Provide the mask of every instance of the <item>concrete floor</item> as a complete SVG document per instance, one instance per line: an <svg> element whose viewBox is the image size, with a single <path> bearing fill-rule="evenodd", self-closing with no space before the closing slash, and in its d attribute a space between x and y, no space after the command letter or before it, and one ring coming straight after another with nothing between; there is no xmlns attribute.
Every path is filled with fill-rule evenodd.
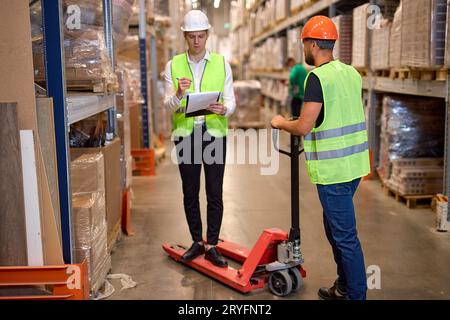
<svg viewBox="0 0 450 320"><path fill-rule="evenodd" d="M157 176L148 178L136 177L133 181L134 200L132 210L132 222L137 235L133 237L122 237L112 255L113 273L124 273L130 275L139 284L136 288L120 291L120 282L113 280L116 291L110 299L277 299L267 289L243 295L167 257L161 246L165 242L190 245L191 241L183 211L181 184L178 170L168 157L157 168ZM378 181L363 181L355 196L359 233L366 259L366 267L373 265L379 266L381 271L381 289L368 290L368 299L450 299L450 233L439 233L434 230L434 213L429 209L408 210L406 206L383 194ZM289 160L282 155L279 173L273 176L261 176L258 165L227 165L224 183L224 215L221 237L251 247L265 227L278 227L289 231L290 224L290 207ZM315 187L309 182L303 160L300 165L301 171L300 201L301 205L302 249L305 260L304 268L309 272L304 286L300 291L285 299L316 299L318 287L331 285L337 274L331 250L324 233L322 222L322 211ZM206 197L202 189L201 202L204 225L206 220Z"/></svg>

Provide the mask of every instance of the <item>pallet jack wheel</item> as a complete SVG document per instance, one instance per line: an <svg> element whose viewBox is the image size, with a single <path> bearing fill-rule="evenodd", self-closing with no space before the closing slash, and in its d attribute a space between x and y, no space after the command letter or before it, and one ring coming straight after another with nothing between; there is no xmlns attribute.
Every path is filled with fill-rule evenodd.
<svg viewBox="0 0 450 320"><path fill-rule="evenodd" d="M284 296L289 295L292 291L293 286L293 282L291 277L289 274L288 270L283 270L279 271L275 271L270 274L268 281L269 288L271 292L275 295L280 296Z"/></svg>
<svg viewBox="0 0 450 320"><path fill-rule="evenodd" d="M289 274L291 277L293 285L292 284L293 288L292 287L293 292L297 291L302 287L303 283L303 279L300 272L297 267L292 267L294 268L289 269Z"/></svg>

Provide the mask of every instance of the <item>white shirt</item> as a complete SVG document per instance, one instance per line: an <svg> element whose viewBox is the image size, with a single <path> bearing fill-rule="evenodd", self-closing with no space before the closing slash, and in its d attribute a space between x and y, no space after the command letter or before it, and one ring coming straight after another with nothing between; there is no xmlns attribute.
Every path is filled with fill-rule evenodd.
<svg viewBox="0 0 450 320"><path fill-rule="evenodd" d="M175 112L180 106L181 102L176 95L176 94L172 79L171 67L172 59L166 64L165 73L165 95L164 104L171 112ZM233 80L231 67L227 61L225 61L225 80L223 96L224 104L227 109L225 116L228 117L235 111L236 105L233 87ZM189 64L193 74L194 88L196 93L200 92L200 85L202 76L206 65L206 61L210 59L210 52L206 51L205 55L199 62L195 62L190 59L189 54L187 54ZM204 116L200 116L195 119L196 125L204 123Z"/></svg>

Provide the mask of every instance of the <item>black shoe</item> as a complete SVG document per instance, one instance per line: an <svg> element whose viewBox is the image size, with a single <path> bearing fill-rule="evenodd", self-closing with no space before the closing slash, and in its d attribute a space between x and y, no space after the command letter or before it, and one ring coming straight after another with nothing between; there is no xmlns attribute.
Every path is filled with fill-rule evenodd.
<svg viewBox="0 0 450 320"><path fill-rule="evenodd" d="M345 300L346 298L346 292L341 291L335 284L334 286L330 288L326 288L324 287L319 289L318 294L319 297L324 300Z"/></svg>
<svg viewBox="0 0 450 320"><path fill-rule="evenodd" d="M202 244L197 243L199 242L194 242L190 248L184 253L181 259L181 261L185 263L188 262L189 262L201 255L205 253L205 246Z"/></svg>
<svg viewBox="0 0 450 320"><path fill-rule="evenodd" d="M219 267L227 267L228 265L227 260L217 251L216 247L212 247L212 248L208 250L205 254L205 259L211 262L215 265Z"/></svg>

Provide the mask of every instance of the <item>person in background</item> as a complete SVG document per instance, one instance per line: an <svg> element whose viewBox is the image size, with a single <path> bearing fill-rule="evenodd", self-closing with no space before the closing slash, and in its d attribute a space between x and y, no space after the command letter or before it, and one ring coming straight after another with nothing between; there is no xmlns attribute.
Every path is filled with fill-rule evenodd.
<svg viewBox="0 0 450 320"><path fill-rule="evenodd" d="M291 112L293 117L299 117L300 113L302 107L304 95L304 83L308 72L305 67L301 64L297 63L292 57L288 57L285 64L289 71L289 98L291 106Z"/></svg>
<svg viewBox="0 0 450 320"><path fill-rule="evenodd" d="M167 63L165 73L166 90L165 105L173 114L173 137L177 152L178 162L182 183L184 209L193 243L182 257L182 262L188 262L205 253L205 259L220 267L227 267L227 261L216 248L219 238L223 214L223 202L222 195L226 153L226 138L228 131L228 117L234 112L236 104L233 88L233 80L231 68L222 55L206 51L206 44L211 26L206 15L201 10L191 10L185 15L182 30L188 47L187 51L174 57ZM222 93L222 98L216 103L209 105L208 109L211 114L185 117L186 93L211 92L217 91ZM207 244L203 243L199 195L202 164L205 172L207 203Z"/></svg>
<svg viewBox="0 0 450 320"><path fill-rule="evenodd" d="M367 282L363 251L358 237L353 199L361 178L370 173L370 166L365 116L362 101L362 80L360 75L353 67L333 59L333 48L339 34L332 20L324 16L314 16L304 26L301 37L303 42L306 63L315 67L308 75L305 87L305 102L299 120L289 121L278 115L272 121L272 127L288 131L292 134L304 137L304 149L308 174L312 183L316 184L323 211L323 220L325 232L332 249L337 268L337 278L333 286L320 288L318 292L319 297L326 300L366 300Z"/></svg>

